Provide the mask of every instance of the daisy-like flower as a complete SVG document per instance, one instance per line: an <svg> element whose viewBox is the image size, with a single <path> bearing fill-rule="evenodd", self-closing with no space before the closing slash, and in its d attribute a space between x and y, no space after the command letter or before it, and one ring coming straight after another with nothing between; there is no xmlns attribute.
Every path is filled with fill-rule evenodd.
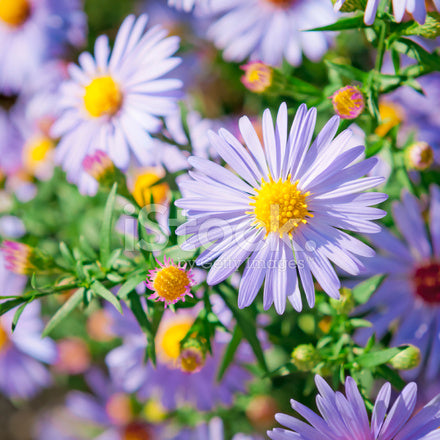
<svg viewBox="0 0 440 440"><path fill-rule="evenodd" d="M440 371L440 209L440 187L432 185L431 191L430 207L429 211L430 233L426 229L423 210L418 200L408 192L403 192L402 201L393 204L393 215L396 226L405 240L400 240L392 232L385 230L370 239L380 252L375 258L368 261L366 265L371 274L388 274L387 278L374 295L359 311L370 312L365 317L373 323L371 329L362 330L359 334L361 343L374 332L381 338L392 325L395 329L391 344L398 345L409 343L419 347L423 357L423 363L417 368L406 373L415 376L425 367L427 378L436 378Z"/></svg>
<svg viewBox="0 0 440 440"><path fill-rule="evenodd" d="M187 263L182 264L182 263L175 264L173 260L165 256L163 264L156 260L159 266L159 267L149 271L146 284L147 287L154 292L149 298L164 302L166 307L179 301L185 301L185 296L194 297L190 292L191 287L195 284L191 269L186 270Z"/></svg>
<svg viewBox="0 0 440 440"><path fill-rule="evenodd" d="M56 153L56 159L66 171L69 179L79 184L80 191L92 193L96 190L96 181L82 170L82 162L85 156L92 153L97 149L105 151L117 167L125 170L133 158L143 165L151 165L156 161L154 147L150 134L158 131L161 126L160 117L171 114L177 110L178 89L182 86L180 79L162 78L179 64L180 59L172 56L179 47L179 37L165 37L167 32L158 25L143 33L149 17L142 15L136 20L134 16L128 16L124 21L117 35L114 46L111 53L107 36L100 36L95 42L95 59L87 51L79 56L80 67L73 65L69 65L70 80L66 81L61 88L62 99L61 108L61 115L52 128L53 135L61 138Z"/></svg>
<svg viewBox="0 0 440 440"><path fill-rule="evenodd" d="M391 386L388 382L382 386L377 397L370 422L364 402L355 382L351 377L347 377L345 387L346 395L333 391L323 378L316 376L315 380L319 393L316 400L321 416L315 413L305 406L292 399L291 406L308 424L297 418L283 414L277 414L276 420L288 429L275 428L267 434L273 440L350 440L354 439L371 440L440 440L440 432L437 428L440 424L440 395L414 415L417 397L417 387L415 383L411 383L406 386L388 411L391 395Z"/></svg>
<svg viewBox="0 0 440 440"><path fill-rule="evenodd" d="M222 0L211 0L208 10L209 14L218 17L208 31L208 37L214 42L216 46L224 51L223 55L226 60L240 62L249 57L254 60L258 60L270 65L280 65L284 58L291 64L296 66L302 63L302 51L310 60L318 61L328 49L332 36L324 32L302 32L302 31L330 24L335 21L336 16L329 1L325 0L238 0L226 2Z"/></svg>
<svg viewBox="0 0 440 440"><path fill-rule="evenodd" d="M20 92L31 75L41 66L44 61L60 54L67 44L82 45L85 40L86 18L81 8L81 2L77 0L1 0L0 5L0 91L7 94Z"/></svg>
<svg viewBox="0 0 440 440"><path fill-rule="evenodd" d="M216 380L216 376L224 355L224 351L230 340L229 335L218 331L211 342L212 354L208 353L203 341L193 334L181 347L181 343L191 328L195 320L195 315L191 312L179 310L176 314L167 309L159 326L155 341L157 356L157 367L142 362L145 356L145 336L137 324L131 311L125 308L122 316L109 309L114 317L113 331L123 339L123 344L109 353L105 359L114 382L127 392L137 392L140 399L157 398L165 408L171 410L184 405L195 406L200 410L209 410L219 403L231 404L233 393L244 391L244 384L249 378L248 372L237 363L254 361L253 357L239 347L234 362L228 369L220 383Z"/></svg>
<svg viewBox="0 0 440 440"><path fill-rule="evenodd" d="M394 17L397 22L401 22L406 12L412 15L416 21L422 24L426 23L425 22L427 10L426 9L425 0L392 0ZM376 16L377 10L381 0L368 0L365 11L364 20L365 24L369 25L373 24ZM343 7L344 3L350 3L350 0L337 0L335 3L335 9L339 10ZM440 0L434 0L437 8L440 6Z"/></svg>
<svg viewBox="0 0 440 440"><path fill-rule="evenodd" d="M0 317L0 372L0 391L9 397L23 399L32 397L42 388L48 386L51 382L50 374L41 362L52 364L56 358L56 346L49 338L41 339L41 333L43 329L43 323L40 318L40 307L38 302L34 301L26 307L20 318L19 324L12 334L11 325L14 317L15 309Z"/></svg>
<svg viewBox="0 0 440 440"><path fill-rule="evenodd" d="M351 133L348 129L335 138L340 118L335 116L325 126L310 147L316 121L316 109L307 110L305 104L299 108L289 133L288 128L287 105L281 104L274 128L269 109L264 112L262 125L264 148L247 116L240 119L239 128L247 149L228 131L221 129L218 134L210 133L211 142L220 155L237 174L217 164L197 157L190 157L189 162L195 169L191 174L192 180L180 182L184 198L176 201L176 205L185 210L190 220L177 229L178 235L192 235L181 247L186 250L208 245L195 262L200 266L217 259L210 269L207 279L208 284L215 285L226 279L249 257L239 288L238 306L242 308L252 304L265 278L264 305L266 310L274 303L279 315L285 311L286 297L297 311L303 309L299 286L300 279L309 305L314 306L315 292L312 274L327 294L334 298L339 298L340 282L330 262L331 261L349 273L358 275L363 266L357 256L374 256L374 251L357 239L340 230L375 233L381 228L370 221L385 216L384 211L369 206L386 200L387 196L380 193L361 194L365 190L370 189L384 181L381 177L362 177L376 165L378 159L372 158L352 164L363 154L364 146L350 147Z"/></svg>

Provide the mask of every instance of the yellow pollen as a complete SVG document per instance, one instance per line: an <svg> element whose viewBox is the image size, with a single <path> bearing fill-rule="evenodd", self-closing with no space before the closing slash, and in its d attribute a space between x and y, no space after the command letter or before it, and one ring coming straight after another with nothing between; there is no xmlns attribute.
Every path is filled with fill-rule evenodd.
<svg viewBox="0 0 440 440"><path fill-rule="evenodd" d="M24 150L24 163L26 168L31 171L34 171L37 166L46 159L48 153L54 149L54 142L50 138L43 136L39 136L30 140L27 144Z"/></svg>
<svg viewBox="0 0 440 440"><path fill-rule="evenodd" d="M8 342L9 338L7 333L1 325L0 326L0 352L5 348Z"/></svg>
<svg viewBox="0 0 440 440"><path fill-rule="evenodd" d="M266 237L271 232L279 233L281 238L286 232L291 236L293 231L301 224L307 224L307 217L314 217L307 209L307 198L310 194L309 192L303 193L297 187L299 181L291 182L289 175L287 180L283 181L280 179L275 182L271 177L269 182L263 181L260 189L257 189L257 195L249 198L255 200L249 203L254 209L247 214L255 214L255 220L254 224L258 227L264 227L266 230Z"/></svg>
<svg viewBox="0 0 440 440"><path fill-rule="evenodd" d="M387 135L390 130L402 122L404 118L404 114L403 109L399 106L393 103L389 102L380 102L379 105L379 111L382 122L378 126L375 131L378 136L383 137Z"/></svg>
<svg viewBox="0 0 440 440"><path fill-rule="evenodd" d="M163 353L168 360L175 362L176 367L178 362L181 350L180 343L185 337L192 326L192 322L179 322L178 324L172 325L168 328L166 330L160 339L157 343L158 347Z"/></svg>
<svg viewBox="0 0 440 440"><path fill-rule="evenodd" d="M28 0L0 0L0 20L10 26L17 27L23 24L29 17L31 12L31 8L30 4Z"/></svg>
<svg viewBox="0 0 440 440"><path fill-rule="evenodd" d="M143 207L149 205L152 197L155 204L159 204L163 203L166 199L169 192L169 187L166 183L162 183L157 185L154 184L159 181L160 177L155 173L151 172L147 172L138 176L138 178L136 179L133 191L133 196L138 204Z"/></svg>
<svg viewBox="0 0 440 440"><path fill-rule="evenodd" d="M111 76L107 76L95 78L88 86L85 87L84 102L85 108L92 117L100 117L104 115L114 115L120 109L122 102L122 94L119 87Z"/></svg>
<svg viewBox="0 0 440 440"><path fill-rule="evenodd" d="M158 296L168 301L174 301L183 295L187 290L191 283L189 278L185 270L172 266L161 268L156 274L153 282L154 290Z"/></svg>

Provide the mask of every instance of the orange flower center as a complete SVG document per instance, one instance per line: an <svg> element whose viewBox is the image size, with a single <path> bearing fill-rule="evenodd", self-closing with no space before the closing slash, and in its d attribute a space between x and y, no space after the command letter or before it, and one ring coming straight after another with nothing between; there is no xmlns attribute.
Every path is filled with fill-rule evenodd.
<svg viewBox="0 0 440 440"><path fill-rule="evenodd" d="M30 4L28 0L0 0L0 20L10 26L14 27L18 27L22 25L29 17L31 12L31 8Z"/></svg>

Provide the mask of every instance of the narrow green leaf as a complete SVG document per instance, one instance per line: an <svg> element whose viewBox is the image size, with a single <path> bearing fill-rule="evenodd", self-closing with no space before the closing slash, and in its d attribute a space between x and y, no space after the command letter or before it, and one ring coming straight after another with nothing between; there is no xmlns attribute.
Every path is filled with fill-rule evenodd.
<svg viewBox="0 0 440 440"><path fill-rule="evenodd" d="M309 32L314 31L338 31L352 29L359 29L367 27L364 22L363 15L359 15L351 17L345 17L340 19L336 22L332 24L325 26L311 29L305 31Z"/></svg>
<svg viewBox="0 0 440 440"><path fill-rule="evenodd" d="M242 339L242 332L239 326L235 326L232 336L231 340L228 345L225 352L220 366L218 371L217 380L219 382L221 381L228 368L231 364L233 360L238 347Z"/></svg>
<svg viewBox="0 0 440 440"><path fill-rule="evenodd" d="M383 378L387 381L391 383L396 389L401 390L405 387L406 383L399 375L397 372L386 365L380 365L376 370L376 374L380 375Z"/></svg>
<svg viewBox="0 0 440 440"><path fill-rule="evenodd" d="M362 319L356 318L354 318L349 320L350 324L354 327L353 328L364 328L372 327L372 323L369 321Z"/></svg>
<svg viewBox="0 0 440 440"><path fill-rule="evenodd" d="M115 182L108 196L104 212L104 216L103 221L102 228L100 232L100 251L101 259L105 267L107 267L110 255L111 249L111 240L112 228L114 216L114 207L116 198L117 186Z"/></svg>
<svg viewBox="0 0 440 440"><path fill-rule="evenodd" d="M56 327L82 302L85 288L80 288L62 305L52 317L46 326L42 334L42 338L48 336L54 329Z"/></svg>
<svg viewBox="0 0 440 440"><path fill-rule="evenodd" d="M367 80L368 74L365 72L352 66L344 64L339 64L326 60L325 63L329 68L335 71L340 75L344 77L362 82L364 82Z"/></svg>
<svg viewBox="0 0 440 440"><path fill-rule="evenodd" d="M28 298L22 297L19 298L10 300L0 303L0 316L6 313L12 309L20 305L24 302L28 302Z"/></svg>
<svg viewBox="0 0 440 440"><path fill-rule="evenodd" d="M353 296L355 300L358 304L365 304L370 298L373 294L380 286L385 279L385 275L376 275L362 282L354 287L352 291Z"/></svg>
<svg viewBox="0 0 440 440"><path fill-rule="evenodd" d="M66 244L67 243L61 242L59 246L61 254L66 262L70 265L68 266L75 266L76 263L74 258L70 250Z"/></svg>
<svg viewBox="0 0 440 440"><path fill-rule="evenodd" d="M13 319L11 327L13 333L15 329L19 319L25 308L32 300L28 300L30 301L26 302L19 307L15 313Z"/></svg>
<svg viewBox="0 0 440 440"><path fill-rule="evenodd" d="M382 350L382 351L371 352L358 356L355 361L357 363L364 368L370 369L389 362L392 358L405 348L406 347L396 347Z"/></svg>
<svg viewBox="0 0 440 440"><path fill-rule="evenodd" d="M121 286L118 292L118 295L120 299L125 299L129 293L133 291L142 281L145 281L146 277L146 273L142 272L143 273L134 274L129 276L128 280Z"/></svg>
<svg viewBox="0 0 440 440"><path fill-rule="evenodd" d="M232 313L242 331L245 338L249 343L261 368L263 369L265 373L268 373L268 369L261 345L257 335L257 329L255 320L250 309L245 309L239 310L236 305L237 300L236 296L226 284L221 284L217 286L214 286L215 290L219 293Z"/></svg>
<svg viewBox="0 0 440 440"><path fill-rule="evenodd" d="M97 294L98 295L104 299L109 302L122 314L122 308L120 303L117 297L101 283L99 281L95 280L91 285L90 287L93 293Z"/></svg>
<svg viewBox="0 0 440 440"><path fill-rule="evenodd" d="M150 358L153 364L156 365L156 360L155 341L152 326L149 320L141 303L139 295L133 289L127 296L126 302L129 307L133 313L138 323L145 334L147 338L146 359Z"/></svg>

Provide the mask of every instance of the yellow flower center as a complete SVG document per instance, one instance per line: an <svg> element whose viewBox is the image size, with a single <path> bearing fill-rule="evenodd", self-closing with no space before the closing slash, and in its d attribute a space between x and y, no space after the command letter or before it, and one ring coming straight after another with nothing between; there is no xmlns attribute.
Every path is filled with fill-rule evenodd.
<svg viewBox="0 0 440 440"><path fill-rule="evenodd" d="M33 171L37 168L40 163L45 160L49 152L54 149L54 142L49 138L45 136L38 136L31 139L27 144L24 150L24 162L25 166L28 170Z"/></svg>
<svg viewBox="0 0 440 440"><path fill-rule="evenodd" d="M189 320L188 321L180 322L176 324L169 326L162 335L158 335L156 343L159 349L157 354L161 354L164 362L171 363L176 367L179 359L180 354L181 350L180 344L187 334L191 327L193 322Z"/></svg>
<svg viewBox="0 0 440 440"><path fill-rule="evenodd" d="M358 88L354 86L347 86L340 89L334 93L332 97L332 101L334 108L336 112L341 118L346 119L354 119L359 116L362 112L364 108L364 99L362 94Z"/></svg>
<svg viewBox="0 0 440 440"><path fill-rule="evenodd" d="M166 200L169 190L169 186L165 183L154 185L155 183L159 181L161 177L155 173L151 172L148 172L143 174L139 175L135 182L133 193L133 197L134 197L139 206L146 206L150 204L151 198L153 198L154 203L161 204Z"/></svg>
<svg viewBox="0 0 440 440"><path fill-rule="evenodd" d="M88 86L85 87L84 102L85 108L92 117L100 117L104 115L113 115L120 109L122 102L122 94L119 87L111 76L107 76L95 78Z"/></svg>
<svg viewBox="0 0 440 440"><path fill-rule="evenodd" d="M255 225L266 228L266 236L271 232L279 233L281 238L286 232L291 236L293 231L301 224L307 224L307 217L314 217L307 209L307 198L310 194L309 192L303 193L297 187L299 181L291 182L289 175L287 180L283 181L280 179L275 182L271 177L269 182L263 181L260 189L257 190L257 195L249 198L255 200L249 203L253 208L253 212L247 212L255 215Z"/></svg>
<svg viewBox="0 0 440 440"><path fill-rule="evenodd" d="M145 405L142 412L146 420L153 423L157 424L161 422L166 418L167 414L165 409L159 401L153 400L149 400Z"/></svg>
<svg viewBox="0 0 440 440"><path fill-rule="evenodd" d="M381 122L376 129L375 132L378 136L382 137L386 136L389 131L393 128L398 125L402 122L404 118L404 114L403 109L399 106L393 103L389 102L381 102L379 105L379 111L381 119Z"/></svg>
<svg viewBox="0 0 440 440"><path fill-rule="evenodd" d="M17 27L23 24L29 17L31 12L31 8L30 4L28 0L0 0L0 20L10 26Z"/></svg>
<svg viewBox="0 0 440 440"><path fill-rule="evenodd" d="M7 346L9 339L7 332L4 329L0 324L0 352Z"/></svg>
<svg viewBox="0 0 440 440"><path fill-rule="evenodd" d="M191 283L186 271L173 266L165 267L159 270L155 276L153 284L154 289L158 296L168 301L174 301L183 295L187 290Z"/></svg>

